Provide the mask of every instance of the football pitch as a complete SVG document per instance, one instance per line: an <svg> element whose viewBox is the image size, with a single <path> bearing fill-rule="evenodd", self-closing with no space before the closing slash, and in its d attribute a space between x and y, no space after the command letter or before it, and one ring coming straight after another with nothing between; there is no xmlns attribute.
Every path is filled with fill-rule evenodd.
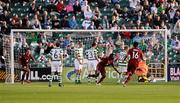
<svg viewBox="0 0 180 103"><path fill-rule="evenodd" d="M48 87L48 83L46 82L33 82L30 84L26 84L22 85L19 83L11 84L13 85L8 84L0 83L0 103L180 103L180 82L158 83L130 83L126 88L121 85L110 83L104 83L104 84L100 86L96 86L95 84L89 84L85 83L78 85L72 83L68 83L63 86L65 87L59 87L58 88L57 83L53 83L53 87Z"/></svg>

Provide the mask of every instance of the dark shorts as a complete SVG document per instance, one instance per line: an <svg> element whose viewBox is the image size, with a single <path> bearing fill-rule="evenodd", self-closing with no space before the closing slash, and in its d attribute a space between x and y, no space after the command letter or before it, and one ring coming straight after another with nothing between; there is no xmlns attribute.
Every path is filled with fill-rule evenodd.
<svg viewBox="0 0 180 103"><path fill-rule="evenodd" d="M129 73L134 74L136 69L138 66L138 62L130 61L129 60L128 65L127 72L131 72Z"/></svg>
<svg viewBox="0 0 180 103"><path fill-rule="evenodd" d="M28 64L24 64L23 66L22 64L22 71L29 71L30 69Z"/></svg>
<svg viewBox="0 0 180 103"><path fill-rule="evenodd" d="M97 73L100 73L102 75L106 75L106 73L105 66L99 65L97 65L97 71L96 69Z"/></svg>

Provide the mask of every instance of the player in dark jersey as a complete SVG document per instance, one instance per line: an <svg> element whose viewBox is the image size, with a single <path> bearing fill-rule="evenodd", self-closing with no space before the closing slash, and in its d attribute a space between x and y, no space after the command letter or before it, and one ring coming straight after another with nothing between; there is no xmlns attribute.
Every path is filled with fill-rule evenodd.
<svg viewBox="0 0 180 103"><path fill-rule="evenodd" d="M110 56L101 58L101 61L98 63L96 69L97 67L96 71L94 75L88 75L88 77L93 77L97 78L99 75L100 73L101 75L101 77L99 81L97 81L97 85L101 85L99 84L105 79L106 75L106 70L105 69L106 65L112 65L112 66L114 69L116 71L120 74L118 70L115 68L113 63L114 59L113 54L110 54Z"/></svg>
<svg viewBox="0 0 180 103"><path fill-rule="evenodd" d="M138 42L134 42L133 45L133 47L129 49L126 56L125 57L123 62L128 58L126 57L130 56L130 58L128 62L127 73L126 72L127 78L123 83L123 86L127 86L125 85L130 81L132 76L137 68L140 61L143 60L144 62L143 53L138 47Z"/></svg>
<svg viewBox="0 0 180 103"><path fill-rule="evenodd" d="M21 79L21 83L24 84L24 79L26 75L26 81L25 82L29 83L31 82L27 79L29 79L29 75L30 71L29 64L30 60L36 61L35 60L31 53L29 48L27 49L26 49L24 54L20 56L20 57L19 61L20 59L20 64L22 67L23 74Z"/></svg>

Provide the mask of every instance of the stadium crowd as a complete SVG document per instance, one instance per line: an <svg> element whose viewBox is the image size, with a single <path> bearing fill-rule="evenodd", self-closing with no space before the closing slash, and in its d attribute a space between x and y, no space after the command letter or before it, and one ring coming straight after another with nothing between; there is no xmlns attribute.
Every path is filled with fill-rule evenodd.
<svg viewBox="0 0 180 103"><path fill-rule="evenodd" d="M169 47L176 54L174 62L179 62L180 60L179 54L180 48L180 0L4 0L0 2L0 28L1 38L5 35L9 35L11 29L93 29L110 29L114 30L119 29L168 29L168 35ZM140 48L145 52L152 54L152 51L155 50L162 50L163 47L160 42L160 37L152 37L151 41L146 42L138 39L141 37L145 37L147 33L137 33L124 32L120 33L114 33L106 40L101 34L96 37L96 42L102 43L100 50L107 49L108 43L115 47L120 47L125 41L122 42L123 39L135 40L141 42ZM37 49L33 51L37 53L43 52L40 50L43 46L45 54L48 50L48 49L52 48L53 43L47 40L47 36L42 33L36 34L32 33L30 38L31 38L29 43L26 44L29 46L36 42ZM59 37L54 36L54 40L57 42L60 42L62 48L65 48L67 53L71 55L72 48L74 47L74 43L72 39L70 34L63 37ZM20 42L27 41L28 40L23 40ZM160 53L158 52L153 52L154 53Z"/></svg>

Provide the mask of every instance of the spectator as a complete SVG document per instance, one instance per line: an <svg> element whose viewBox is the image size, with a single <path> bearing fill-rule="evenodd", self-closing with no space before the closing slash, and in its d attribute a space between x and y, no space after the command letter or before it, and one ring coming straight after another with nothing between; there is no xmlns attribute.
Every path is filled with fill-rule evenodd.
<svg viewBox="0 0 180 103"><path fill-rule="evenodd" d="M172 22L173 24L173 20L175 13L175 11L172 7L168 12L168 16L171 24Z"/></svg>
<svg viewBox="0 0 180 103"><path fill-rule="evenodd" d="M129 0L129 6L131 10L135 10L136 8L136 7L140 1L141 0Z"/></svg>
<svg viewBox="0 0 180 103"><path fill-rule="evenodd" d="M148 46L142 38L140 45L139 43L139 47L145 54L147 52L147 48Z"/></svg>
<svg viewBox="0 0 180 103"><path fill-rule="evenodd" d="M42 18L41 24L44 29L52 28L51 27L51 23L49 15L48 17L48 12L46 11L44 11Z"/></svg>
<svg viewBox="0 0 180 103"><path fill-rule="evenodd" d="M52 29L56 29L60 28L60 22L57 17L56 14L53 18L52 23Z"/></svg>
<svg viewBox="0 0 180 103"><path fill-rule="evenodd" d="M88 27L91 25L91 21L90 18L86 17L86 18L82 23L83 30L84 29L90 28Z"/></svg>
<svg viewBox="0 0 180 103"><path fill-rule="evenodd" d="M118 4L119 0L112 0L110 1L114 4Z"/></svg>
<svg viewBox="0 0 180 103"><path fill-rule="evenodd" d="M65 9L66 8L67 13L72 13L74 11L73 8L73 4L72 3L68 3L70 4L66 5Z"/></svg>
<svg viewBox="0 0 180 103"><path fill-rule="evenodd" d="M30 24L29 17L27 14L22 20L22 25L23 27L21 28L30 28Z"/></svg>
<svg viewBox="0 0 180 103"><path fill-rule="evenodd" d="M165 10L163 10L160 15L160 19L166 23L168 22L168 17L166 13L165 15Z"/></svg>
<svg viewBox="0 0 180 103"><path fill-rule="evenodd" d="M33 29L41 29L41 25L39 21L37 19L34 24L32 26Z"/></svg>
<svg viewBox="0 0 180 103"><path fill-rule="evenodd" d="M176 11L176 12L173 19L173 23L175 24L180 18L180 11Z"/></svg>
<svg viewBox="0 0 180 103"><path fill-rule="evenodd" d="M155 2L151 8L151 13L153 14L157 14L157 8Z"/></svg>
<svg viewBox="0 0 180 103"><path fill-rule="evenodd" d="M60 15L60 19L65 18L63 17L68 16L67 9L65 8L61 11Z"/></svg>
<svg viewBox="0 0 180 103"><path fill-rule="evenodd" d="M93 23L95 22L91 22L90 26L86 29L88 29L95 30L96 28L95 24Z"/></svg>
<svg viewBox="0 0 180 103"><path fill-rule="evenodd" d="M175 25L173 31L174 34L178 36L179 34L180 36L180 20L178 20Z"/></svg>
<svg viewBox="0 0 180 103"><path fill-rule="evenodd" d="M65 37L67 38L65 39L63 44L63 48L66 48L69 44L70 46L70 44L72 40L71 41L71 36L69 34Z"/></svg>
<svg viewBox="0 0 180 103"><path fill-rule="evenodd" d="M65 17L62 19L60 25L61 23L61 28L69 28L68 16L67 18L67 16L63 16Z"/></svg>
<svg viewBox="0 0 180 103"><path fill-rule="evenodd" d="M84 12L88 9L90 9L88 10L92 12L92 9L91 11L89 4L88 6L88 2L89 1L86 0L82 1L81 10L83 12Z"/></svg>
<svg viewBox="0 0 180 103"><path fill-rule="evenodd" d="M58 0L58 1L56 5L57 12L59 12L60 13L65 7L63 0Z"/></svg>
<svg viewBox="0 0 180 103"><path fill-rule="evenodd" d="M98 17L94 16L92 22L94 22L95 27L97 30L100 26L100 19L99 21Z"/></svg>
<svg viewBox="0 0 180 103"><path fill-rule="evenodd" d="M178 41L176 41L175 44L176 45L171 48L174 50L180 52L180 42Z"/></svg>
<svg viewBox="0 0 180 103"><path fill-rule="evenodd" d="M73 16L72 17L69 21L69 26L72 30L73 29L77 28L78 25L77 24L76 18L77 17Z"/></svg>
<svg viewBox="0 0 180 103"><path fill-rule="evenodd" d="M103 8L107 7L109 3L108 0L97 0L97 3L99 8Z"/></svg>
<svg viewBox="0 0 180 103"><path fill-rule="evenodd" d="M157 14L160 15L163 10L164 12L165 8L163 4L160 4L159 8L158 6L158 10Z"/></svg>
<svg viewBox="0 0 180 103"><path fill-rule="evenodd" d="M89 6L85 9L84 10L84 17L86 18L90 18L94 15L93 14Z"/></svg>
<svg viewBox="0 0 180 103"><path fill-rule="evenodd" d="M42 6L40 4L37 9L37 11L41 14L43 14Z"/></svg>
<svg viewBox="0 0 180 103"><path fill-rule="evenodd" d="M93 15L97 17L98 18L99 18L101 17L101 13L98 7L95 7L95 10L93 11Z"/></svg>
<svg viewBox="0 0 180 103"><path fill-rule="evenodd" d="M6 21L4 21L2 27L1 25L1 29L0 33L5 34L9 34L10 33L10 29L7 24Z"/></svg>
<svg viewBox="0 0 180 103"><path fill-rule="evenodd" d="M5 20L7 24L8 23L10 22L10 19L8 11L5 10L3 14L0 15L0 23L4 22Z"/></svg>
<svg viewBox="0 0 180 103"><path fill-rule="evenodd" d="M29 9L29 13L35 14L36 10L35 3L32 3Z"/></svg>
<svg viewBox="0 0 180 103"><path fill-rule="evenodd" d="M81 13L81 7L78 0L76 0L75 4L73 6L75 16L76 15Z"/></svg>
<svg viewBox="0 0 180 103"><path fill-rule="evenodd" d="M104 16L102 20L102 25L103 29L109 29L110 28L110 24L107 18L107 16Z"/></svg>

